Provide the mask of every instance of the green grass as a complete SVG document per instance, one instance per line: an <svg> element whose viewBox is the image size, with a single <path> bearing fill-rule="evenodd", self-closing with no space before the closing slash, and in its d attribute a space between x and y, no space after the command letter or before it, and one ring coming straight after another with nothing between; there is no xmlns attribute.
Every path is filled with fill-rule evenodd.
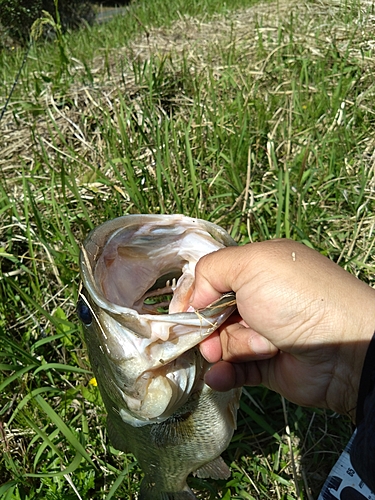
<svg viewBox="0 0 375 500"><path fill-rule="evenodd" d="M210 220L224 226L240 244L276 237L290 237L316 248L371 285L374 279L374 88L373 17L366 5L308 2L304 4L197 1L134 1L127 15L98 26L32 47L0 126L0 395L1 452L0 459L0 498L5 500L136 499L141 473L133 457L112 449L105 431L105 413L98 390L90 381L92 376L75 310L79 283L78 251L89 230L103 221L127 213L181 213ZM351 432L348 420L325 411L296 407L261 387L243 394L237 431L224 457L233 469L229 481L189 480L199 498L268 499L314 498ZM6 101L24 54L17 49L0 53L0 104Z"/></svg>

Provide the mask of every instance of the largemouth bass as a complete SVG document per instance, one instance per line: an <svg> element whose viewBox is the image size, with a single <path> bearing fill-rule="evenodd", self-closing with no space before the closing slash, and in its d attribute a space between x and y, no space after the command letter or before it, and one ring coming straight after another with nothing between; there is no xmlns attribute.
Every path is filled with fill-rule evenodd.
<svg viewBox="0 0 375 500"><path fill-rule="evenodd" d="M220 455L227 447L235 429L240 390L236 389L223 393L215 392L204 383L204 376L209 366L199 352L198 344L222 324L235 309L235 296L228 293L203 310L195 311L188 304L193 289L195 265L202 256L226 246L235 245L234 240L220 227L208 222L179 215L128 215L107 222L92 231L84 242L80 257L80 267L83 286L78 306L78 314L83 324L90 361L108 414L107 423L109 437L114 447L134 454L144 473L139 496L140 500L179 500L196 498L186 483L187 475L194 472L200 477L227 478L231 473Z"/></svg>

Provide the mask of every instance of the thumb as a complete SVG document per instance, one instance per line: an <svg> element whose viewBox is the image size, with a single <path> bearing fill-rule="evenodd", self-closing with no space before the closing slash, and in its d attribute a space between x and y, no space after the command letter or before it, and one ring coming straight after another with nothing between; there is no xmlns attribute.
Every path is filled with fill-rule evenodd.
<svg viewBox="0 0 375 500"><path fill-rule="evenodd" d="M221 297L223 293L233 291L231 284L232 273L231 272L232 262L235 257L233 250L238 250L239 247L230 247L218 250L202 257L198 262L195 269L195 286L194 291L191 297L190 304L196 309L205 307Z"/></svg>

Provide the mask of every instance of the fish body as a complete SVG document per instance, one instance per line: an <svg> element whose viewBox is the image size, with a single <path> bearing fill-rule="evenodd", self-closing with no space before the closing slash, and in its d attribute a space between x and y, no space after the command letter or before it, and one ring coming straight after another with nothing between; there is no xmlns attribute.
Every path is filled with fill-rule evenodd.
<svg viewBox="0 0 375 500"><path fill-rule="evenodd" d="M114 447L134 454L145 474L139 496L140 500L179 500L196 498L186 484L186 477L193 472L200 477L229 478L229 469L219 455L227 448L235 429L240 390L236 389L223 393L215 392L204 383L204 376L209 366L199 352L198 344L220 326L235 309L234 294L227 294L203 310L195 311L188 304L193 289L195 265L203 255L236 243L223 229L209 222L178 215L128 215L107 222L92 231L84 242L80 258L80 264L83 287L77 311L83 323L90 361L108 414L107 423L109 436Z"/></svg>

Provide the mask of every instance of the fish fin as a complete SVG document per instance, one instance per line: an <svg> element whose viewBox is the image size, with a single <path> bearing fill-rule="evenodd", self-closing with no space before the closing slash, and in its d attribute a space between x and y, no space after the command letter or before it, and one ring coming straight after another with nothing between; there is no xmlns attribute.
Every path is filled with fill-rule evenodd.
<svg viewBox="0 0 375 500"><path fill-rule="evenodd" d="M220 455L219 457L197 469L193 474L200 478L211 478L216 480L219 479L227 479L230 477L231 473L229 468Z"/></svg>
<svg viewBox="0 0 375 500"><path fill-rule="evenodd" d="M107 419L107 430L109 438L110 441L113 446L113 447L126 453L130 452L127 448L126 442L122 436L117 430L116 426L112 419L110 414L108 414Z"/></svg>
<svg viewBox="0 0 375 500"><path fill-rule="evenodd" d="M226 417L231 426L234 430L237 428L237 411L239 407L239 404L242 391L242 388L236 388L232 390L233 394L233 396L227 407L226 412Z"/></svg>
<svg viewBox="0 0 375 500"><path fill-rule="evenodd" d="M175 492L165 492L155 491L155 487L149 488L143 488L141 484L141 488L138 499L141 500L196 500L196 497L187 485L183 491Z"/></svg>

